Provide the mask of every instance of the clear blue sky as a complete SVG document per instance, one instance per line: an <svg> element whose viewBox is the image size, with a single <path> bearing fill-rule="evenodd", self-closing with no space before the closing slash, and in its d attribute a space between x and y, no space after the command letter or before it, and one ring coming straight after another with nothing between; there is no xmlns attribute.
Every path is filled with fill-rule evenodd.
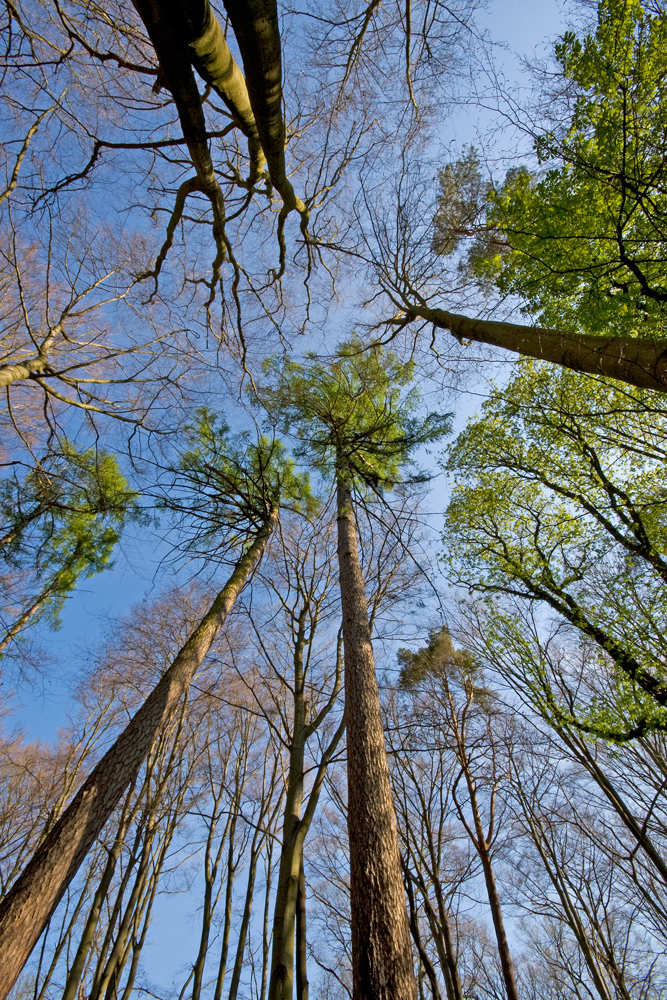
<svg viewBox="0 0 667 1000"><path fill-rule="evenodd" d="M44 633L44 640L60 663L55 671L49 670L21 695L22 706L16 717L29 736L51 739L65 722L69 692L91 649L102 635L110 617L118 617L146 595L169 584L168 573L158 572L159 550L153 529L131 526L117 554L114 569L82 583L64 610L62 629L57 633ZM549 50L554 38L564 30L568 8L557 0L492 0L486 12L480 14L479 23L498 43L506 43L508 50L496 49L495 61L509 83L528 83L521 67L521 58L544 57ZM477 130L488 122L488 115L468 108L456 115L448 127L448 133L457 150L467 143L475 141ZM461 408L471 413L477 404L478 396L467 405L464 400Z"/></svg>

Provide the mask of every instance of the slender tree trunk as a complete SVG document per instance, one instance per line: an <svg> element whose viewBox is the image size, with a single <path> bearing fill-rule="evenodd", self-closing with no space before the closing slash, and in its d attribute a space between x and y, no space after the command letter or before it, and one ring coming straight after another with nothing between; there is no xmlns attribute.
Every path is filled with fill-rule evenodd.
<svg viewBox="0 0 667 1000"><path fill-rule="evenodd" d="M264 816L260 815L251 846L246 892L244 907L237 943L237 949L228 998L228 1000L236 1000L240 983L246 946L247 936L251 918L257 867L264 840L264 836L260 837L260 827Z"/></svg>
<svg viewBox="0 0 667 1000"><path fill-rule="evenodd" d="M502 909L494 874L489 844L484 834L473 777L468 767L464 764L464 770L475 828L478 852L482 865L503 976L508 1000L519 1000L518 990L503 918Z"/></svg>
<svg viewBox="0 0 667 1000"><path fill-rule="evenodd" d="M227 583L153 691L111 748L100 761L54 827L0 906L0 1000L5 1000L43 930L98 835L126 789L136 776L156 736L167 722L203 661L234 603L262 556L277 519L275 510L249 548L238 561Z"/></svg>
<svg viewBox="0 0 667 1000"><path fill-rule="evenodd" d="M433 1000L441 1000L435 969L422 943L419 925L418 915L410 873L406 862L404 867L405 875L405 882L409 905L409 914L411 933L419 954L421 962L430 983ZM446 986L448 1000L453 1000L450 977L445 963L441 959Z"/></svg>
<svg viewBox="0 0 667 1000"><path fill-rule="evenodd" d="M4 651L35 615L40 610L53 594L56 588L56 583L52 580L33 601L32 603L7 630L4 636L0 642L0 654Z"/></svg>
<svg viewBox="0 0 667 1000"><path fill-rule="evenodd" d="M306 897L306 885L303 852L302 850L300 862L296 917L296 994L297 1000L308 1000L309 992L309 987L307 971L307 920Z"/></svg>
<svg viewBox="0 0 667 1000"><path fill-rule="evenodd" d="M232 814L229 832L229 845L227 859L227 872L225 892L225 904L221 951L214 995L214 1000L221 1000L226 972L231 931L234 877L236 865L235 858L235 838L240 799L240 785L237 786L232 804Z"/></svg>
<svg viewBox="0 0 667 1000"><path fill-rule="evenodd" d="M112 847L108 852L107 860L99 883L95 893L74 959L68 973L62 1000L76 1000L79 986L95 936L102 908L110 886L122 848L127 830L133 816L133 811L129 810L129 796L121 816L116 836Z"/></svg>
<svg viewBox="0 0 667 1000"><path fill-rule="evenodd" d="M304 784L304 764L306 737L305 708L303 685L303 650L305 642L305 611L302 615L294 648L294 715L283 826L283 831L276 900L274 908L272 965L268 994L269 1000L291 1000L293 989L294 946L299 874L305 832L302 828L301 818Z"/></svg>
<svg viewBox="0 0 667 1000"><path fill-rule="evenodd" d="M409 925L401 869L396 820L391 789L363 579L359 558L349 473L339 466L337 492L338 550L345 658L345 711L347 731L348 773L348 826L350 855L353 1000L415 1000L417 988L413 965Z"/></svg>

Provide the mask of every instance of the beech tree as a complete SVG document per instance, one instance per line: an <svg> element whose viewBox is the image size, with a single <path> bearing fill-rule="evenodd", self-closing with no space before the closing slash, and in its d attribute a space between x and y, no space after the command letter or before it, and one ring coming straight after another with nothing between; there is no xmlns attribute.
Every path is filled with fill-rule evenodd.
<svg viewBox="0 0 667 1000"><path fill-rule="evenodd" d="M454 446L446 463L458 479L447 513L448 560L458 578L479 594L503 594L550 609L598 648L600 668L613 667L617 695L609 702L604 695L587 704L585 697L552 691L538 679L542 669L536 666L536 684L555 716L613 739L633 738L653 727L664 727L665 679L662 645L664 521L662 439L665 421L659 402L654 408L652 394L525 361L505 391L495 390Z"/></svg>
<svg viewBox="0 0 667 1000"><path fill-rule="evenodd" d="M417 322L448 331L461 343L482 343L591 374L612 377L641 388L667 392L667 343L664 332L664 180L664 71L662 56L667 22L665 12L637 1L599 0L597 29L582 39L569 30L555 48L559 89L549 95L549 116L543 128L535 133L535 155L547 168L533 174L514 167L498 190L484 182L477 157L470 154L441 171L439 196L432 227L421 239L430 241L432 251L460 263L458 278L480 286L481 295L516 296L534 321L525 325L462 314L446 306L447 292L438 290L438 273L425 247L409 246L420 224L403 221L414 212L410 205L411 189L400 192L399 227L404 229L403 242L391 248L389 234L376 230L385 246L384 263L377 277L397 310L388 327L396 330Z"/></svg>

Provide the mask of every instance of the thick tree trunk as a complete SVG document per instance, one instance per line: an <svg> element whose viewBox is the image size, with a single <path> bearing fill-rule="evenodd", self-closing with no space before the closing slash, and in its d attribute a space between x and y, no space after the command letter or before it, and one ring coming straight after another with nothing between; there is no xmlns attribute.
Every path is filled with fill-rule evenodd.
<svg viewBox="0 0 667 1000"><path fill-rule="evenodd" d="M348 826L350 855L353 982L353 1000L415 1000L417 988L413 965L408 918L402 878L396 820L391 789L363 579L359 558L349 476L345 468L339 468L337 493L338 547L345 659L345 711L347 731L348 773Z"/></svg>
<svg viewBox="0 0 667 1000"><path fill-rule="evenodd" d="M250 182L258 179L265 160L244 76L229 50L222 28L210 5L209 0L187 0L183 5L183 14L189 29L189 44L192 51L192 61L195 68L204 81L212 86L225 103L248 140L250 163Z"/></svg>
<svg viewBox="0 0 667 1000"><path fill-rule="evenodd" d="M282 74L281 43L276 0L224 0L225 8L231 22L242 56L247 88L272 183L281 196L287 211L297 209L303 216L306 212L305 205L296 195L287 174L285 158L286 133L282 105Z"/></svg>
<svg viewBox="0 0 667 1000"><path fill-rule="evenodd" d="M0 906L0 1000L7 996L62 896L127 787L135 778L156 736L167 722L203 661L241 591L261 558L277 519L275 511L248 549L238 561L227 583L155 688L120 736L94 769Z"/></svg>
<svg viewBox="0 0 667 1000"><path fill-rule="evenodd" d="M191 63L192 53L186 42L189 32L181 7L172 0L133 0L135 7L145 26L155 50L166 85L172 95L178 114L183 134L197 177L197 186L211 201L214 218L214 232L219 255L222 254L225 213L222 191L216 177L208 145L206 124L199 92Z"/></svg>
<svg viewBox="0 0 667 1000"><path fill-rule="evenodd" d="M472 341L502 348L533 358L549 361L579 372L610 377L638 387L667 393L667 341L642 338L597 336L525 325L472 318L417 304L403 305L404 313L411 319L424 319L439 328L447 330L461 341Z"/></svg>

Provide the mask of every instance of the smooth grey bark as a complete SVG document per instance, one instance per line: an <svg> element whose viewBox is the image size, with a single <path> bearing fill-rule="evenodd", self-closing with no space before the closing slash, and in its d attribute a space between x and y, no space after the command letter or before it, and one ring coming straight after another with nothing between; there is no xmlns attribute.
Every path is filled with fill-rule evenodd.
<svg viewBox="0 0 667 1000"><path fill-rule="evenodd" d="M181 185L182 194L180 208L178 202L170 224L174 229L182 213L185 196L193 190L199 190L209 198L213 211L213 230L218 252L214 266L216 273L225 255L224 233L225 211L222 191L216 177L209 149L205 119L200 96L191 62L192 54L187 44L188 30L181 6L174 0L133 0L134 5L145 26L156 52L163 80L173 97L186 144L196 173L196 179L189 179Z"/></svg>
<svg viewBox="0 0 667 1000"><path fill-rule="evenodd" d="M610 377L644 389L667 392L667 340L625 337L608 337L574 333L569 331L472 318L419 304L401 304L403 316L410 320L424 319L437 327L448 331L460 341L478 342L506 349L522 355L555 363L578 372ZM404 325L404 317L394 321L399 325Z"/></svg>
<svg viewBox="0 0 667 1000"><path fill-rule="evenodd" d="M265 159L244 76L229 50L222 28L210 5L209 0L186 0L182 8L184 18L189 30L188 40L192 53L192 62L197 72L220 96L232 114L236 123L248 140L250 163L250 183L254 183L259 177L265 163Z"/></svg>
<svg viewBox="0 0 667 1000"><path fill-rule="evenodd" d="M129 784L134 780L154 740L171 716L203 661L235 602L261 558L277 520L278 511L274 510L248 549L238 561L229 579L157 685L114 744L97 765L43 842L31 861L0 905L0 1000L7 996L64 893Z"/></svg>
<svg viewBox="0 0 667 1000"><path fill-rule="evenodd" d="M302 200L297 197L287 174L285 155L286 135L282 106L282 70L281 43L276 0L224 0L225 9L232 25L242 56L246 83L267 165L272 183L281 196L286 211L298 210L307 221L307 210Z"/></svg>
<svg viewBox="0 0 667 1000"><path fill-rule="evenodd" d="M299 942L296 926L299 914L299 887L303 862L304 841L313 819L325 778L327 768L344 732L345 722L341 722L321 757L313 785L309 794L303 814L305 752L308 739L317 731L334 706L340 692L342 673L342 652L339 639L334 686L326 704L310 723L306 723L304 650L307 643L306 628L309 606L306 601L300 613L294 650L293 729L290 752L277 890L273 921L273 945L268 1000L291 1000L293 991L295 947Z"/></svg>
<svg viewBox="0 0 667 1000"><path fill-rule="evenodd" d="M364 585L358 551L350 476L346 467L339 460L337 472L338 551L345 659L345 714L347 733L348 779L348 824L350 859L351 919L354 1000L414 1000L417 992L399 850L397 828L386 751Z"/></svg>

